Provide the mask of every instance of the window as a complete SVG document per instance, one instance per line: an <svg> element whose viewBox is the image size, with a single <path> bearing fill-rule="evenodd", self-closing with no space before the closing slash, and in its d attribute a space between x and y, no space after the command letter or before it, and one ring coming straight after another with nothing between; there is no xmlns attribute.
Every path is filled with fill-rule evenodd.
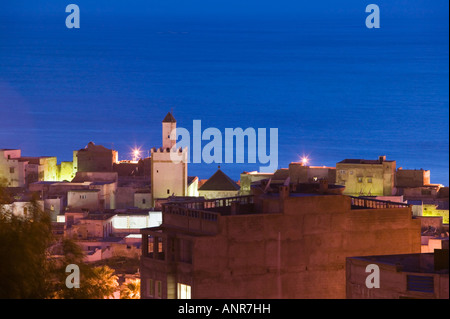
<svg viewBox="0 0 450 319"><path fill-rule="evenodd" d="M146 282L146 288L147 296L149 297L153 297L154 295L154 284L153 279L147 279Z"/></svg>
<svg viewBox="0 0 450 319"><path fill-rule="evenodd" d="M14 167L10 167L10 174L14 174L14 171L15 173Z"/></svg>
<svg viewBox="0 0 450 319"><path fill-rule="evenodd" d="M363 182L363 178L362 177L358 177L358 179L357 177L358 183L362 183Z"/></svg>
<svg viewBox="0 0 450 319"><path fill-rule="evenodd" d="M80 199L85 199L88 197L85 195L80 195Z"/></svg>
<svg viewBox="0 0 450 319"><path fill-rule="evenodd" d="M160 281L156 281L156 297L158 298L162 298L162 282Z"/></svg>
<svg viewBox="0 0 450 319"><path fill-rule="evenodd" d="M191 299L191 286L179 283L177 285L177 298L180 299Z"/></svg>
<svg viewBox="0 0 450 319"><path fill-rule="evenodd" d="M168 188L167 190L167 194L170 194L170 190Z"/></svg>
<svg viewBox="0 0 450 319"><path fill-rule="evenodd" d="M50 206L50 210L53 211L55 210L55 208L53 204Z"/></svg>
<svg viewBox="0 0 450 319"><path fill-rule="evenodd" d="M316 177L313 177L313 181L316 182L318 181L318 177L314 176Z"/></svg>
<svg viewBox="0 0 450 319"><path fill-rule="evenodd" d="M367 183L372 183L372 178L370 177L368 178L367 179Z"/></svg>
<svg viewBox="0 0 450 319"><path fill-rule="evenodd" d="M144 199L142 199L142 204L146 204L146 200Z"/></svg>
<svg viewBox="0 0 450 319"><path fill-rule="evenodd" d="M435 277L431 276L408 275L407 276L407 290L412 291L416 291L429 293L433 293L434 291L434 278Z"/></svg>
<svg viewBox="0 0 450 319"><path fill-rule="evenodd" d="M26 208L25 206L23 209L24 216L27 216L28 210L27 206Z"/></svg>
<svg viewBox="0 0 450 319"><path fill-rule="evenodd" d="M340 174L345 174L347 172L344 170L340 170Z"/></svg>

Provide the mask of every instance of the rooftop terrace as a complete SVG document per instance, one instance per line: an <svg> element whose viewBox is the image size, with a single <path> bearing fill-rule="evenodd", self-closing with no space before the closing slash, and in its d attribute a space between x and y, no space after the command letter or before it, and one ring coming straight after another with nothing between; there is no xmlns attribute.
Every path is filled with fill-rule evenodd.
<svg viewBox="0 0 450 319"><path fill-rule="evenodd" d="M162 204L162 211L164 216L172 215L182 216L191 219L195 219L210 222L216 222L220 216L257 214L260 213L255 206L255 195L247 195L245 196L239 196L215 199L205 199L194 201L181 201L169 202ZM398 208L406 208L411 206L403 203L380 200L354 197L349 196L351 200L351 210L362 209L375 209ZM289 195L293 197L306 196L318 196L318 194L293 193ZM270 193L268 197L278 198L279 194ZM337 196L335 195L326 195L329 196Z"/></svg>

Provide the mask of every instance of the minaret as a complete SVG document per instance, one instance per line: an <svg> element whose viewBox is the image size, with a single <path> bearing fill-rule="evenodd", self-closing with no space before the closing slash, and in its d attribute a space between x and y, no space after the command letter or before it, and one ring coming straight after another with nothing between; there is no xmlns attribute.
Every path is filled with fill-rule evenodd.
<svg viewBox="0 0 450 319"><path fill-rule="evenodd" d="M162 147L165 149L169 148L170 150L176 143L176 141L170 139L170 135L172 131L172 130L176 130L176 121L171 112L169 112L166 116L162 122Z"/></svg>
<svg viewBox="0 0 450 319"><path fill-rule="evenodd" d="M151 151L151 183L152 205L154 208L158 199L165 199L173 195L176 196L186 196L188 188L187 179L187 147L183 150L180 149L172 150L176 143L177 142L170 139L170 135L173 130L176 130L176 121L171 112L169 112L162 122L162 147L158 148L153 148ZM175 152L182 157L181 161L174 161L172 156Z"/></svg>

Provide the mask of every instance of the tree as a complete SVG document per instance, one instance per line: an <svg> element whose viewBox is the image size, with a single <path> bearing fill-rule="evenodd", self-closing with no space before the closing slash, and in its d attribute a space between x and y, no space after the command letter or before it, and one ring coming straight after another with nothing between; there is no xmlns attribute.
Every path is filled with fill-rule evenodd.
<svg viewBox="0 0 450 319"><path fill-rule="evenodd" d="M140 282L139 278L134 280L130 280L129 282L125 282L121 287L120 294L120 298L123 299L140 299Z"/></svg>
<svg viewBox="0 0 450 319"><path fill-rule="evenodd" d="M76 244L76 242L71 239L64 239L52 247L52 253L58 256L63 256L61 257L52 259L49 275L49 280L52 284L52 292L50 298L55 299L86 299L90 297L86 285L85 278L89 276L91 270L89 265L83 262L85 255L80 246ZM84 282L79 288L68 288L66 285L66 279L69 274L65 272L67 265L73 264L78 266L80 270L80 282Z"/></svg>
<svg viewBox="0 0 450 319"><path fill-rule="evenodd" d="M53 240L53 236L51 230L51 220L49 215L41 209L38 203L37 198L33 198L27 208L28 213L27 216L15 216L7 206L12 200L8 195L4 188L0 187L0 290L0 298L5 299L7 298L36 299L46 298L49 294L49 286L47 281L47 277L49 266L47 249Z"/></svg>
<svg viewBox="0 0 450 319"><path fill-rule="evenodd" d="M84 254L80 247L72 239L65 239L58 245L63 257L53 262L53 293L51 298L62 299L102 299L111 297L119 285L118 278L114 273L115 271L106 265L94 267L84 262ZM66 265L74 264L78 266L80 270L80 288L67 288L65 281L68 275L65 271Z"/></svg>
<svg viewBox="0 0 450 319"><path fill-rule="evenodd" d="M115 271L106 265L92 268L91 272L87 278L85 278L85 284L87 288L88 294L89 299L103 299L112 297L114 292L116 291L119 285L118 282L118 277L114 273Z"/></svg>
<svg viewBox="0 0 450 319"><path fill-rule="evenodd" d="M114 274L114 270L106 266L94 267L84 262L84 252L73 240L65 239L57 243L52 233L50 215L41 209L36 196L31 200L27 208L28 216L15 216L8 205L14 201L4 187L0 186L0 299L42 299L51 298L80 299L109 298L118 288L118 277ZM80 288L66 288L66 279L68 275L65 271L68 264L76 264L80 270ZM51 252L59 249L60 258L53 258Z"/></svg>

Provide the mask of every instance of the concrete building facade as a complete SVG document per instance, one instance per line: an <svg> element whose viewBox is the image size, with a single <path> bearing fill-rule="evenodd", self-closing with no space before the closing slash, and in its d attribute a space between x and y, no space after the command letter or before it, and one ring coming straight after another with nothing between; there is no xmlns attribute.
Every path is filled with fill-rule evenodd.
<svg viewBox="0 0 450 319"><path fill-rule="evenodd" d="M114 164L118 162L118 152L112 149L108 149L101 145L96 145L92 142L89 142L87 146L83 149L76 151L76 164L74 161L74 167L76 167L77 172L112 172Z"/></svg>
<svg viewBox="0 0 450 319"><path fill-rule="evenodd" d="M430 184L430 171L421 169L417 170L408 169L404 169L401 167L399 167L396 172L396 187L400 188L407 187L419 187Z"/></svg>
<svg viewBox="0 0 450 319"><path fill-rule="evenodd" d="M395 185L396 161L388 161L385 156L380 156L378 160L350 159L346 159L336 164L336 184L343 185L345 186L344 194L354 196L386 196L395 195Z"/></svg>
<svg viewBox="0 0 450 319"><path fill-rule="evenodd" d="M100 202L100 190L96 189L84 189L82 190L72 190L68 191L68 208L72 210L81 210L94 211L102 209Z"/></svg>
<svg viewBox="0 0 450 319"><path fill-rule="evenodd" d="M448 299L449 295L448 248L445 250L436 250L432 253L410 254L375 256L355 257L347 258L346 265L346 285L347 289L346 293L348 299ZM366 281L371 271L365 271L369 265L376 265L378 268L377 272L379 276L377 280L379 285L378 287L367 286Z"/></svg>
<svg viewBox="0 0 450 319"><path fill-rule="evenodd" d="M0 149L0 183L4 183L4 186L9 187L24 187L26 184L26 165L27 163L20 160L21 154L21 150L17 149Z"/></svg>
<svg viewBox="0 0 450 319"><path fill-rule="evenodd" d="M240 178L240 190L239 195L246 196L244 195L249 195L252 193L251 188L252 184L258 182L262 180L267 180L271 178L274 174L272 173L263 173L255 171L251 171L253 172L245 172L241 173Z"/></svg>
<svg viewBox="0 0 450 319"><path fill-rule="evenodd" d="M282 186L278 194L272 192L259 195L181 203L168 203L163 206L163 222L161 227L142 229L141 286L141 298L175 298L188 297L196 299L213 298L260 298L264 299L279 298L289 299L300 298L346 298L346 280L345 269L346 257L352 256L384 254L419 253L421 249L420 222L412 219L411 208L405 204L354 198L342 195L297 194L287 186ZM190 292L181 295L179 291Z"/></svg>
<svg viewBox="0 0 450 319"><path fill-rule="evenodd" d="M316 166L308 166L301 162L293 162L289 164L289 177L291 182L298 183L305 183L318 182L321 180L327 180L330 184L334 184L336 180L336 170L334 167Z"/></svg>

